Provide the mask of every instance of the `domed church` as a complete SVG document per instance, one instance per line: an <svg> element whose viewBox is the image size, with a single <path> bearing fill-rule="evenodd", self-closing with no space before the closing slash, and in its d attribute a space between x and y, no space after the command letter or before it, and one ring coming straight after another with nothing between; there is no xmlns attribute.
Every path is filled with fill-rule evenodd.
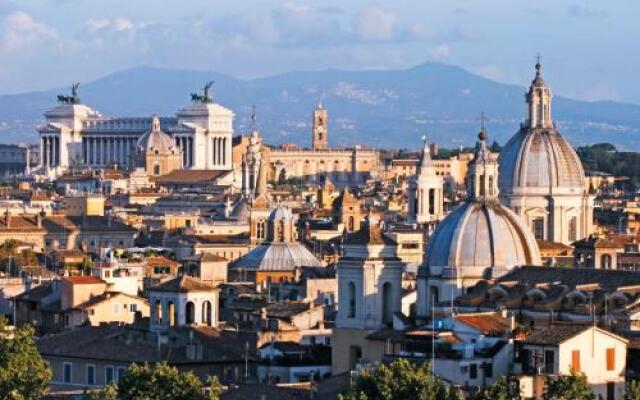
<svg viewBox="0 0 640 400"><path fill-rule="evenodd" d="M148 175L157 176L164 175L172 171L182 168L181 161L182 157L182 153L179 147L175 145L174 141L171 136L161 130L159 117L154 114L152 118L150 131L141 136L136 144L136 151L133 155L132 166L145 169Z"/></svg>
<svg viewBox="0 0 640 400"><path fill-rule="evenodd" d="M417 314L419 318L429 317L432 312L432 305L436 308L445 309L467 288L473 286L480 280L499 277L514 267L525 265L542 265L538 245L531 231L515 213L500 203L498 184L499 175L497 155L486 148L487 134L484 128L480 133L473 161L470 162L467 180L467 188L468 196L465 202L453 211L441 221L429 240L426 260L418 270L417 285L418 294L417 303Z"/></svg>
<svg viewBox="0 0 640 400"><path fill-rule="evenodd" d="M542 76L542 67L538 61L536 65L536 75L526 95L528 115L518 132L509 140L500 153L500 171L499 184L501 201L523 219L537 239L569 244L588 236L592 230L593 208L593 197L589 195L581 162L571 145L561 136L552 120L552 93Z"/></svg>

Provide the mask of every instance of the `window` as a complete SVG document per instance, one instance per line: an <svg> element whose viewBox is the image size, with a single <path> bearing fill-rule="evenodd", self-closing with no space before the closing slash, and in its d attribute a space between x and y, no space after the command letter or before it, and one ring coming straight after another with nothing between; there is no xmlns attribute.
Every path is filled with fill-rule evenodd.
<svg viewBox="0 0 640 400"><path fill-rule="evenodd" d="M119 383L122 379L126 373L127 371L128 370L124 367L118 367L117 370L117 382Z"/></svg>
<svg viewBox="0 0 640 400"><path fill-rule="evenodd" d="M71 383L72 377L72 365L73 364L67 362L63 363L63 382L66 383Z"/></svg>
<svg viewBox="0 0 640 400"><path fill-rule="evenodd" d="M577 219L574 215L574 217L571 217L569 224L568 237L569 241L574 243L577 239Z"/></svg>
<svg viewBox="0 0 640 400"><path fill-rule="evenodd" d="M484 377L488 378L492 378L493 376L493 364L491 363L485 363L484 365L483 363L484 371Z"/></svg>
<svg viewBox="0 0 640 400"><path fill-rule="evenodd" d="M433 215L434 213L435 215L435 189L429 189L428 193L429 193L428 201L429 203L429 214Z"/></svg>
<svg viewBox="0 0 640 400"><path fill-rule="evenodd" d="M539 240L540 240L544 239L544 219L541 218L537 218L532 221L533 225L533 229L534 237Z"/></svg>
<svg viewBox="0 0 640 400"><path fill-rule="evenodd" d="M348 318L355 318L356 314L356 290L355 285L353 282L349 282L348 287Z"/></svg>
<svg viewBox="0 0 640 400"><path fill-rule="evenodd" d="M608 254L603 254L601 257L600 267L604 269L611 269L612 267L612 256Z"/></svg>
<svg viewBox="0 0 640 400"><path fill-rule="evenodd" d="M607 348L606 351L606 367L607 371L613 371L615 368L615 348Z"/></svg>
<svg viewBox="0 0 640 400"><path fill-rule="evenodd" d="M578 350L573 350L572 353L572 359L571 368L572 372L577 373L581 372L580 361L580 351Z"/></svg>
<svg viewBox="0 0 640 400"><path fill-rule="evenodd" d="M193 302L189 301L188 303L187 301L185 308L185 312L186 324L194 324L195 322L195 306Z"/></svg>
<svg viewBox="0 0 640 400"><path fill-rule="evenodd" d="M115 376L114 371L114 367L112 366L106 366L105 369L105 384L108 384L114 381Z"/></svg>
<svg viewBox="0 0 640 400"><path fill-rule="evenodd" d="M160 165L157 164L153 166L153 174L155 175L159 175L160 173Z"/></svg>
<svg viewBox="0 0 640 400"><path fill-rule="evenodd" d="M554 351L550 350L546 350L544 353L544 373L550 374L554 373L554 355L555 355Z"/></svg>
<svg viewBox="0 0 640 400"><path fill-rule="evenodd" d="M90 386L96 385L95 384L95 379L96 369L95 365L87 365L86 368L86 384Z"/></svg>
<svg viewBox="0 0 640 400"><path fill-rule="evenodd" d="M134 313L138 311L137 306L137 304L130 304L130 312Z"/></svg>
<svg viewBox="0 0 640 400"><path fill-rule="evenodd" d="M470 364L469 367L469 378L472 379L477 379L478 375L478 371L477 364Z"/></svg>
<svg viewBox="0 0 640 400"><path fill-rule="evenodd" d="M488 183L489 195L492 196L494 195L494 187L493 189L494 183L494 177L491 175L490 174L488 181Z"/></svg>
<svg viewBox="0 0 640 400"><path fill-rule="evenodd" d="M382 292L383 316L383 324L391 325L393 321L394 304L392 296L393 292L392 284L389 281L383 284Z"/></svg>

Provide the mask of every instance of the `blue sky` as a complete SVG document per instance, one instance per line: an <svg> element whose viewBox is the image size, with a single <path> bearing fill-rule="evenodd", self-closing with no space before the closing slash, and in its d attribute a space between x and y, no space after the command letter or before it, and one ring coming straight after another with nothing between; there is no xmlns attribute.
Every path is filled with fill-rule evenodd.
<svg viewBox="0 0 640 400"><path fill-rule="evenodd" d="M588 100L609 99L640 103L640 54L638 50L640 2L636 0L595 1L565 0L419 0L367 1L361 0L321 1L206 0L0 0L0 93L10 93L64 86L73 80L86 81L140 64L172 68L213 70L244 78L258 77L294 70L337 68L349 69L372 68L405 68L427 61L438 61L458 65L495 80L525 85L530 79L536 52L542 53L546 76L557 94Z"/></svg>

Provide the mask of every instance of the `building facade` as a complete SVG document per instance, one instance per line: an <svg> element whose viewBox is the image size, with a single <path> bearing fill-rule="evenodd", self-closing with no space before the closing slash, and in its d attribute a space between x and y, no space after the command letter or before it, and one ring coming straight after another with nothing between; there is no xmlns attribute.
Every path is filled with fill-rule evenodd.
<svg viewBox="0 0 640 400"><path fill-rule="evenodd" d="M41 151L41 172L51 177L59 176L73 166L99 169L116 166L129 168L136 150L136 144L143 135L148 132L152 122L152 118L141 117L107 118L81 102L77 92L77 85L74 85L71 96L58 96L60 104L44 113L45 123L38 127ZM214 102L209 94L210 84L205 87L203 95L192 94L193 103L179 110L174 117L159 118L161 129L172 137L182 154L181 167L185 169L216 170L228 171L232 169L232 160L231 153L234 115L232 111Z"/></svg>

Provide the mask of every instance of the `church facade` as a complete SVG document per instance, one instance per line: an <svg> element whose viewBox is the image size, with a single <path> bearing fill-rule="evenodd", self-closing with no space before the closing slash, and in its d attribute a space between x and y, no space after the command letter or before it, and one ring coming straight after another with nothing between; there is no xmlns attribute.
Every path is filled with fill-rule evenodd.
<svg viewBox="0 0 640 400"><path fill-rule="evenodd" d="M148 132L152 122L152 117L107 118L80 101L76 85L72 86L72 96L57 96L60 104L44 113L45 123L37 128L40 136L41 173L50 177L56 177L62 175L72 167L90 167L94 169L103 169L115 167L130 168L137 150L136 145L141 137ZM178 111L175 117L167 117L159 118L162 131L170 135L182 154L181 169L228 171L232 169L232 158L231 154L234 112L214 102L209 93L211 83L205 86L203 95L192 94L192 103Z"/></svg>

